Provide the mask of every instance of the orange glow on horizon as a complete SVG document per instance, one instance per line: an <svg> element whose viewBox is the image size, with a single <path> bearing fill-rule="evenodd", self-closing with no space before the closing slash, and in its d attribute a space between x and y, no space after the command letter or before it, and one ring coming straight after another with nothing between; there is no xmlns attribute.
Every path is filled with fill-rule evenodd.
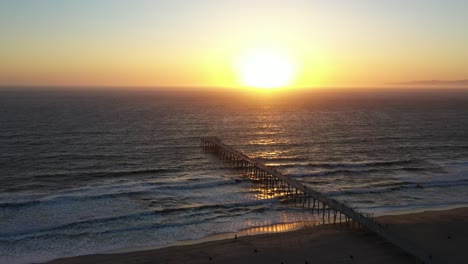
<svg viewBox="0 0 468 264"><path fill-rule="evenodd" d="M171 87L229 87L235 89L280 87L284 90L327 87L379 87L392 83L426 80L468 80L468 36L464 27L465 9L450 1L432 2L426 6L428 12L420 12L419 5L376 1L353 3L344 2L336 3L309 1L253 1L247 7L234 1L211 1L200 3L191 0L181 6L177 1L155 2L122 1L120 5L106 5L101 2L71 3L64 1L52 1L38 5L24 5L15 0L0 4L0 32L3 37L0 49L0 85L120 86ZM60 7L62 12L54 12Z"/></svg>

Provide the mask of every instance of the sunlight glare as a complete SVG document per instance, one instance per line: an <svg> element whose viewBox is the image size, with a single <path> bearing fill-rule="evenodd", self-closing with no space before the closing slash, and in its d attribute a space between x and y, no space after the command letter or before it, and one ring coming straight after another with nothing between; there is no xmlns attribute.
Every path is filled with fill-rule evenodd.
<svg viewBox="0 0 468 264"><path fill-rule="evenodd" d="M292 81L295 69L292 60L284 53L280 51L263 49L264 50L258 50L252 51L244 55L240 60L238 67L239 76L243 84L249 87L267 89L284 87L290 85Z"/></svg>

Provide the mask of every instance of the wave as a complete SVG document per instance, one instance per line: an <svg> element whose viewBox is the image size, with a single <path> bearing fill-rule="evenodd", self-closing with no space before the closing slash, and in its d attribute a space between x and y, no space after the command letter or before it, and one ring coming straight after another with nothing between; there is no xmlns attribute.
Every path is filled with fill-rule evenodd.
<svg viewBox="0 0 468 264"><path fill-rule="evenodd" d="M66 153L54 152L52 153L47 153L39 154L38 157L45 159L50 159L54 160L58 159L63 160L77 160L81 159L85 160L104 159L123 159L121 158L129 159L133 159L138 160L139 156L145 153L132 153L130 156L128 152L95 153ZM157 148L161 151L166 148L173 150L179 149L181 150L186 149L190 149L190 146L175 146L171 145L171 146L158 145Z"/></svg>
<svg viewBox="0 0 468 264"><path fill-rule="evenodd" d="M411 159L407 160L403 160L381 161L359 162L347 162L339 163L329 162L305 163L291 163L281 164L279 161L277 167L286 168L302 167L317 168L331 169L346 168L352 168L375 167L389 167L415 165L420 165L418 166L427 165L434 165L427 161L420 160L416 159ZM270 162L277 161L271 158ZM277 160L281 161L284 159L279 159Z"/></svg>
<svg viewBox="0 0 468 264"><path fill-rule="evenodd" d="M173 169L155 168L148 169L128 170L106 171L80 172L74 173L67 173L45 174L33 175L32 178L39 179L45 179L52 178L53 180L57 180L60 178L68 178L73 177L80 178L87 178L87 177L91 178L98 177L96 178L110 177L129 176L133 175L148 174L155 174L173 172L175 171Z"/></svg>
<svg viewBox="0 0 468 264"><path fill-rule="evenodd" d="M267 209L273 199L225 204L211 204L196 206L169 207L167 208L145 211L124 215L83 220L56 226L50 228L36 229L38 230L16 233L0 232L0 241L8 242L25 239L32 237L36 238L40 236L50 236L52 232L57 232L69 230L74 230L76 235L97 233L116 232L122 229L113 229L105 231L100 231L94 228L94 226L99 226L103 227L107 226L112 227L111 222L119 221L126 222L134 222L161 215L165 215L177 213L181 215L177 218L183 217L183 213L188 213L189 219L200 218L199 220L174 222L168 223L157 223L151 224L151 228L173 227L194 224L194 221L201 223L221 217L231 217L251 213L262 212ZM125 228L125 230L134 230L134 228ZM79 231L84 229L84 233Z"/></svg>
<svg viewBox="0 0 468 264"><path fill-rule="evenodd" d="M89 153L45 153L39 156L39 157L43 158L52 159L62 159L60 160L67 159L71 160L84 159L86 160L91 159L104 159L131 158L126 155L120 154L107 153L103 154Z"/></svg>
<svg viewBox="0 0 468 264"><path fill-rule="evenodd" d="M117 186L115 189L111 189L109 193L89 194L80 194L80 193L68 195L48 196L40 199L15 202L6 202L0 203L0 209L3 208L14 209L23 207L34 206L41 204L50 204L63 203L77 201L82 201L103 199L123 197L139 195L150 195L161 190L191 190L218 187L225 185L233 185L248 181L248 179L238 179L234 180L223 180L200 183L192 183L188 184L185 182L180 182L179 184L145 183L141 186L135 187L144 189L131 190L133 189L123 190ZM189 179L190 182L194 182L193 179Z"/></svg>
<svg viewBox="0 0 468 264"><path fill-rule="evenodd" d="M406 171L413 172L419 172L440 170L440 168L422 167L400 167L396 168L374 168L355 170L357 169L340 169L328 171L322 171L314 173L301 173L289 174L290 177L296 177L300 178L313 177L328 176L344 174L345 175L357 175L373 173L388 172Z"/></svg>
<svg viewBox="0 0 468 264"><path fill-rule="evenodd" d="M217 187L225 185L233 185L238 184L244 182L249 182L249 179L245 178L241 178L237 179L223 180L205 183L190 184L184 185L176 184L178 185L169 185L163 188L172 189L183 190L202 189L206 188Z"/></svg>
<svg viewBox="0 0 468 264"><path fill-rule="evenodd" d="M416 203L406 204L394 204L396 205L389 204L381 205L367 206L363 207L359 206L354 207L354 209L361 210L367 212L374 212L376 216L380 216L388 214L392 212L400 212L417 209L422 209L426 211L429 210L438 210L442 209L443 210L452 209L460 207L464 207L468 206L467 200L453 200L449 202L432 202L428 203L421 200Z"/></svg>
<svg viewBox="0 0 468 264"><path fill-rule="evenodd" d="M369 194L386 193L408 189L416 189L437 188L441 187L464 186L468 186L468 179L461 179L463 180L447 181L441 181L419 182L406 182L396 183L392 184L386 188L374 189L356 189L341 191L333 191L327 192L327 195L332 196L350 195Z"/></svg>
<svg viewBox="0 0 468 264"><path fill-rule="evenodd" d="M456 150L461 149L463 150L468 149L468 145L431 145L426 148L433 150L434 149L443 149Z"/></svg>
<svg viewBox="0 0 468 264"><path fill-rule="evenodd" d="M275 163L279 164L294 161L292 162L309 161L309 159L301 157L297 157L293 156L295 157L283 157L279 158L275 157L256 157L257 160L264 163Z"/></svg>

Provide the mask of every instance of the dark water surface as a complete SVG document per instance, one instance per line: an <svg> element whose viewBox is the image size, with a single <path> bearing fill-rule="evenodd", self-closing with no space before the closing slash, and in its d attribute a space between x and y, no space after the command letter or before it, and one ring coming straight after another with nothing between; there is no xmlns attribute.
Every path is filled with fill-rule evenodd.
<svg viewBox="0 0 468 264"><path fill-rule="evenodd" d="M95 253L127 248L162 246L182 240L201 238L215 233L234 232L248 228L284 223L314 220L314 215L280 202L274 197L261 197L259 187L199 148L199 136L219 136L226 143L294 177L315 188L366 212L381 214L409 208L463 205L468 203L468 91L434 91L424 90L407 92L313 92L287 96L263 95L242 95L200 92L0 92L0 263L25 263L49 260L58 257Z"/></svg>

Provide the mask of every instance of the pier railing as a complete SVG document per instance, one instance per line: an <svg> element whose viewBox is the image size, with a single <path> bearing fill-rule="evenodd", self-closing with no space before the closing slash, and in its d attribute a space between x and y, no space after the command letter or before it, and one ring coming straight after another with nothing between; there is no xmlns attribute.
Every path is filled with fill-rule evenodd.
<svg viewBox="0 0 468 264"><path fill-rule="evenodd" d="M257 179L262 181L270 189L275 190L297 201L305 207L322 214L323 218L328 217L329 223L333 217L333 223L340 222L345 222L354 226L356 224L367 229L372 232L398 247L410 255L420 260L424 263L431 263L431 255L415 245L391 232L383 225L377 222L372 216L358 211L349 206L344 203L331 198L322 193L302 184L302 183L283 174L273 168L268 166L225 144L218 137L203 137L201 140L202 147L206 150L216 154L222 159L236 167L244 169ZM326 210L328 212L326 217Z"/></svg>

